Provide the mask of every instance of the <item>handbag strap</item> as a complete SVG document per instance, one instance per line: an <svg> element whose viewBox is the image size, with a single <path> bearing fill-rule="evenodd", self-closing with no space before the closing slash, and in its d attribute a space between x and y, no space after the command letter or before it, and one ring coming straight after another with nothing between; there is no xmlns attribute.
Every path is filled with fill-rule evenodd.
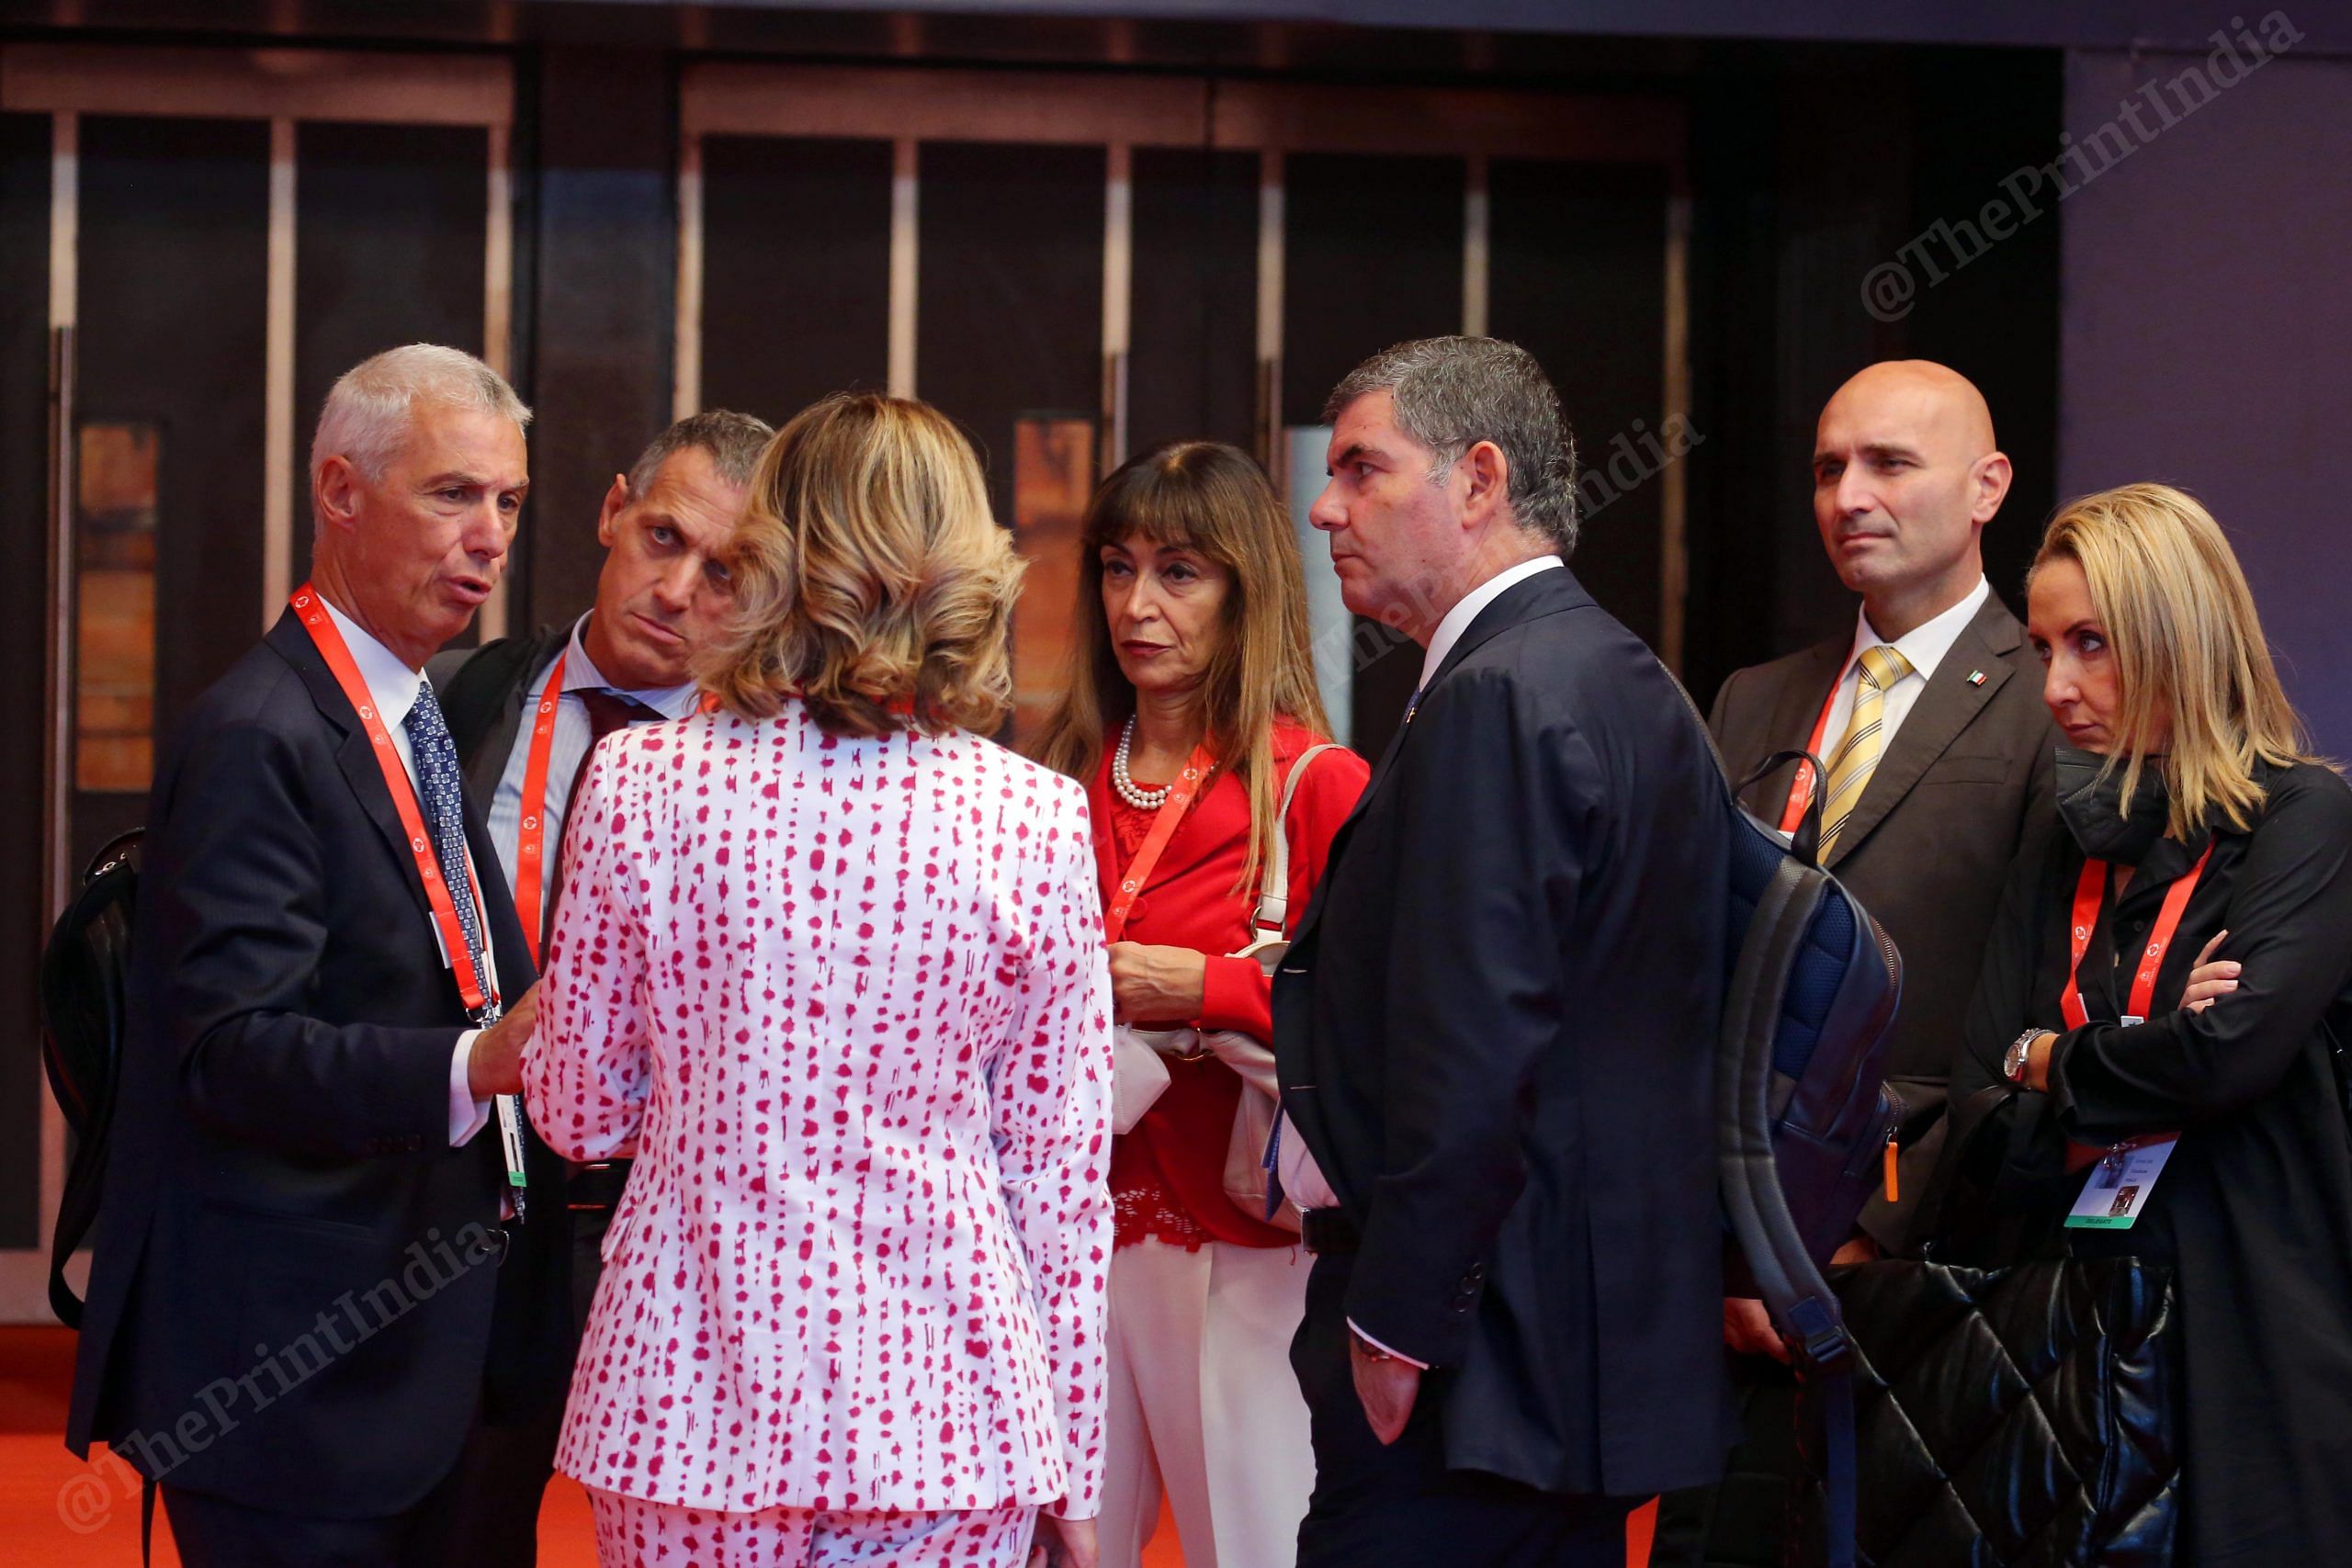
<svg viewBox="0 0 2352 1568"><path fill-rule="evenodd" d="M1290 849L1286 829L1293 801L1309 763L1319 754L1340 749L1336 742L1323 742L1311 747L1298 756L1287 774L1277 818L1283 830L1278 832L1262 869L1260 893L1252 919L1254 939L1282 941L1287 931Z"/></svg>

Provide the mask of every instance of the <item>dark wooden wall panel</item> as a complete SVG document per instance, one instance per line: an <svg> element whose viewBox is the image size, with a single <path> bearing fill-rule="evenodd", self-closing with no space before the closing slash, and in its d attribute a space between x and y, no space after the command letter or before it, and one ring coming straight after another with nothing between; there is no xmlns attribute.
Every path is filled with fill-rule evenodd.
<svg viewBox="0 0 2352 1568"><path fill-rule="evenodd" d="M1335 382L1368 355L1396 342L1461 331L1466 165L1456 158L1301 153L1285 159L1285 215L1283 421L1291 424L1315 423Z"/></svg>
<svg viewBox="0 0 2352 1568"><path fill-rule="evenodd" d="M1577 447L1582 527L1572 567L1599 602L1655 647L1659 637L1664 403L1664 344L1667 186L1663 169L1498 160L1489 166L1489 331L1532 352L1556 386Z"/></svg>
<svg viewBox="0 0 2352 1568"><path fill-rule="evenodd" d="M919 394L961 422L980 447L999 522L1011 523L1014 423L1023 413L1097 413L1100 406L1102 249L1107 157L1102 148L926 142L919 152L921 183L916 385Z"/></svg>
<svg viewBox="0 0 2352 1568"><path fill-rule="evenodd" d="M798 410L826 393L849 389L881 390L887 385L892 149L887 141L712 137L703 142L704 243L702 402L756 414L779 427Z"/></svg>
<svg viewBox="0 0 2352 1568"><path fill-rule="evenodd" d="M0 1036L17 1043L0 1055L0 1248L30 1247L38 1243L41 1104L45 1095L34 1043L40 1025L34 960L51 913L43 882L43 736L46 721L48 315L51 122L46 115L0 114L0 654L15 677L0 685L0 731L10 735L9 761L0 775L0 950L15 956L0 969Z"/></svg>
<svg viewBox="0 0 2352 1568"><path fill-rule="evenodd" d="M525 390L537 412L530 443L533 488L522 525L523 594L511 600L510 624L517 630L576 616L592 602L603 556L594 534L599 505L611 481L669 422L673 367L676 235L675 99L673 76L640 50L552 47L542 52L533 92L537 107L537 231L528 245L531 340Z"/></svg>
<svg viewBox="0 0 2352 1568"><path fill-rule="evenodd" d="M308 469L311 434L333 381L361 360L390 347L424 341L483 354L488 134L479 128L303 122L297 129L295 394L296 398L295 570L297 581L309 571L312 523ZM458 641L474 640L471 626Z"/></svg>
<svg viewBox="0 0 2352 1568"><path fill-rule="evenodd" d="M1283 419L1289 425L1315 423L1333 386L1363 359L1396 342L1461 331L1466 169L1461 159L1299 153L1286 159ZM1357 750L1377 757L1399 722L1420 671L1421 649L1379 630L1363 626L1355 641L1359 650L1383 649L1354 670L1352 739Z"/></svg>
<svg viewBox="0 0 2352 1568"><path fill-rule="evenodd" d="M152 422L160 429L154 730L159 752L190 703L254 642L264 626L262 507L269 134L265 121L86 118L81 124L78 417ZM115 797L107 809L89 796L75 809L78 852L143 818L144 797Z"/></svg>
<svg viewBox="0 0 2352 1568"><path fill-rule="evenodd" d="M1210 438L1252 449L1257 414L1256 321L1260 157L1251 152L1142 148L1133 153L1131 325L1128 384L1129 452L1136 455L1174 439Z"/></svg>

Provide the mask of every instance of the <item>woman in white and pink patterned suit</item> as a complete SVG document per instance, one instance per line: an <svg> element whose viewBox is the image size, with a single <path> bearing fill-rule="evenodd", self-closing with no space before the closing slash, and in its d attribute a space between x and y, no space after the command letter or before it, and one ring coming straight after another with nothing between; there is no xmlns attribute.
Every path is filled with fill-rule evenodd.
<svg viewBox="0 0 2352 1568"><path fill-rule="evenodd" d="M1020 1566L1033 1552L1091 1565L1102 1458L1111 1039L1096 871L1082 788L984 739L1009 706L1007 627L1020 568L990 514L972 450L944 415L910 400L841 395L803 412L765 451L729 556L735 623L701 671L718 711L613 736L595 753L566 839L561 898L525 1075L530 1116L550 1146L576 1161L637 1153L577 1364L557 1465L591 1489L601 1563L734 1568L855 1563Z"/></svg>

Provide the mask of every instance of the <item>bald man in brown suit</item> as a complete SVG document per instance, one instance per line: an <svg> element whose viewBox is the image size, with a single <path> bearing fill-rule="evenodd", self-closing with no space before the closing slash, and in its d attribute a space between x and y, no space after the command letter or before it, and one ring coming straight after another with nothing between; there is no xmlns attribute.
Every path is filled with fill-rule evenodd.
<svg viewBox="0 0 2352 1568"><path fill-rule="evenodd" d="M2058 738L2041 698L2041 671L2018 623L1984 578L1980 536L2004 502L2011 476L1983 397L1969 380L1939 364L1904 360L1870 366L1843 386L1822 411L1812 461L1815 519L1831 564L1860 601L1856 624L1802 652L1733 673L1716 696L1710 725L1736 780L1779 750L1811 748L1828 766L1825 862L1894 939L1905 958L1904 992L1886 1072L1905 1101L1898 1202L1874 1198L1840 1262L1899 1250L1942 1141L1946 1078L2009 864L2055 824L2052 761ZM1778 1564L1792 1450L1792 1382L1759 1302L1725 1302L1725 1329L1747 1409L1747 1438L1722 1487L1667 1500L1653 1568ZM1785 764L1746 790L1743 802L1767 821L1784 822L1797 765Z"/></svg>

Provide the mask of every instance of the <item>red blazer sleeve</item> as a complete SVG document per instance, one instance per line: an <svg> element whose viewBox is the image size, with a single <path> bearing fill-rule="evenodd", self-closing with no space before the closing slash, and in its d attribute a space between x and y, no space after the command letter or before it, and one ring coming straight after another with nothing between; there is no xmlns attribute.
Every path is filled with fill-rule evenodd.
<svg viewBox="0 0 2352 1568"><path fill-rule="evenodd" d="M1370 766L1353 751L1340 749L1317 756L1301 782L1285 827L1291 850L1288 925L1294 933L1326 869L1332 841L1369 782ZM1211 955L1206 958L1203 1009L1195 1027L1236 1031L1264 1042L1272 1040L1271 980L1255 960Z"/></svg>

